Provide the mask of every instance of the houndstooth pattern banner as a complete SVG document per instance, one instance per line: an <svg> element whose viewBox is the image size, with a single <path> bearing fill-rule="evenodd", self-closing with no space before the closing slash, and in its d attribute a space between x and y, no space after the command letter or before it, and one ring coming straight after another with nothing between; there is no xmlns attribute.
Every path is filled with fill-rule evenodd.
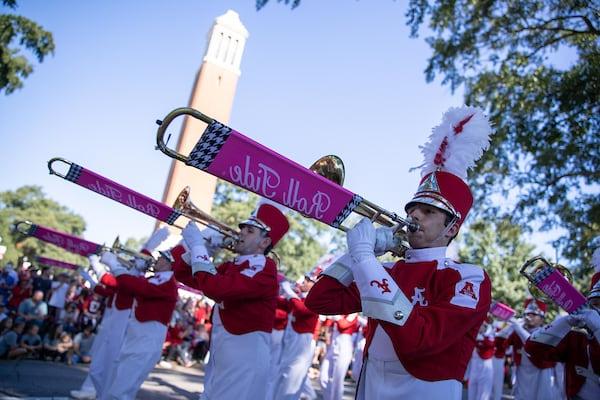
<svg viewBox="0 0 600 400"><path fill-rule="evenodd" d="M182 213L181 212L177 210L173 210L172 212L166 220L165 222L171 225L176 221L178 217L182 215Z"/></svg>
<svg viewBox="0 0 600 400"><path fill-rule="evenodd" d="M201 170L207 169L213 161L219 152L221 148L231 133L232 129L217 121L215 121L208 126L198 142L193 149L190 154L186 165L192 166Z"/></svg>
<svg viewBox="0 0 600 400"><path fill-rule="evenodd" d="M65 179L70 181L73 182L77 182L81 174L82 169L84 168L79 165L74 163L72 163L66 176Z"/></svg>
<svg viewBox="0 0 600 400"><path fill-rule="evenodd" d="M357 206L361 203L363 199L361 196L354 194L351 200L342 210L335 219L332 224L333 228L338 228L343 222Z"/></svg>

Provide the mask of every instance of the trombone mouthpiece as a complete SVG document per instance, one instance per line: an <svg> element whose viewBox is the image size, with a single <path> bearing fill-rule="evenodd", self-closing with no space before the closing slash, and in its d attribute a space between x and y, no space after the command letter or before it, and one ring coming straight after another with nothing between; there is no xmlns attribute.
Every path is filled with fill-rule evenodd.
<svg viewBox="0 0 600 400"><path fill-rule="evenodd" d="M414 232L418 231L419 227L419 225L417 223L410 221L407 226L407 228L409 231L414 233Z"/></svg>

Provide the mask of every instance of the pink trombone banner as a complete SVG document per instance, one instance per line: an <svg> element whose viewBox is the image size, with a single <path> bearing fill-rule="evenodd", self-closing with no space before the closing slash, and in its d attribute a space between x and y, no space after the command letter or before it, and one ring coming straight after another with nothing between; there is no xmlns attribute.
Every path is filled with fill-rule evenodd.
<svg viewBox="0 0 600 400"><path fill-rule="evenodd" d="M333 182L267 148L236 131L214 120L207 128L191 152L186 164L197 168L280 204L334 227L339 227L362 200L362 198Z"/></svg>
<svg viewBox="0 0 600 400"><path fill-rule="evenodd" d="M64 178L83 187L134 209L168 224L173 224L177 218L182 214L178 211L162 203L128 188L120 184L102 176L75 163L70 163L70 168Z"/></svg>
<svg viewBox="0 0 600 400"><path fill-rule="evenodd" d="M586 299L556 268L547 267L542 269L533 276L534 284L560 307L569 313L574 313L587 303Z"/></svg>
<svg viewBox="0 0 600 400"><path fill-rule="evenodd" d="M491 306L489 312L494 316L500 319L505 321L510 319L516 314L515 310L508 306L500 302L494 301Z"/></svg>
<svg viewBox="0 0 600 400"><path fill-rule="evenodd" d="M93 242L65 233L57 231L53 229L34 224L32 224L27 233L28 235L49 243L53 244L70 252L86 256L97 253L101 250L102 246Z"/></svg>
<svg viewBox="0 0 600 400"><path fill-rule="evenodd" d="M54 259L38 256L36 259L39 264L55 267L68 269L73 270L78 270L79 266L77 265L61 261Z"/></svg>

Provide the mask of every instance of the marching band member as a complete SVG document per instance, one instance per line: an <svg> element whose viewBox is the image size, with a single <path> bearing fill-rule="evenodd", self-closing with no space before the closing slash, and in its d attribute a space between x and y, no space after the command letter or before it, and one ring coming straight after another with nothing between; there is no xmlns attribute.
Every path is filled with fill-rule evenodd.
<svg viewBox="0 0 600 400"><path fill-rule="evenodd" d="M500 323L496 320L495 324L494 347L494 352L492 360L493 371L492 386L492 400L500 400L503 394L505 370L505 364L506 348L500 344L500 339L506 339L511 332L512 334L512 327L509 325L503 329L501 325L505 322ZM510 331L505 329L510 327Z"/></svg>
<svg viewBox="0 0 600 400"><path fill-rule="evenodd" d="M358 317L359 320L360 328L357 335L355 348L353 356L351 372L352 379L356 382L358 382L361 372L363 361L364 349L366 344L367 324L367 319L361 316Z"/></svg>
<svg viewBox="0 0 600 400"><path fill-rule="evenodd" d="M310 272L306 274L303 281L298 287L300 295L295 293L287 282L282 285L284 293L288 299L290 311L290 322L284 334L284 351L281 356L276 381L274 387L273 400L290 400L299 399L307 379L307 374L312 361L315 345L313 338L316 325L318 324L319 316L307 308L304 303L304 299L322 269L318 263Z"/></svg>
<svg viewBox="0 0 600 400"><path fill-rule="evenodd" d="M492 357L494 353L494 336L492 327L484 322L481 327L477 336L475 349L473 353L469 367L468 375L468 400L488 400L491 398L493 375L493 368Z"/></svg>
<svg viewBox="0 0 600 400"><path fill-rule="evenodd" d="M101 358L90 371L94 370L92 377L97 394L98 400L106 400L109 395L109 389L117 371L119 356L128 325L136 319L130 320L135 296L126 286L119 286L117 278L112 274L103 269L99 263L93 262L92 266L101 283L114 290L114 299L109 305L111 312L109 329L102 344ZM153 251L169 236L168 228L164 227L154 232L142 247L141 253L151 256ZM136 262L136 267L127 272L133 276L142 276L146 271L146 266L144 262ZM108 263L113 263L112 256L108 256Z"/></svg>
<svg viewBox="0 0 600 400"><path fill-rule="evenodd" d="M101 389L107 393L101 397L114 400L134 399L143 382L159 360L162 352L162 346L166 336L167 328L178 298L177 285L172 270L172 260L170 254L162 251L154 266L154 275L148 279L140 275L136 268L128 269L121 265L113 253L103 253L101 261L110 267L111 272L115 279L118 292L128 293L134 297L135 304L128 320L117 358L112 361L109 374L106 379L106 386Z"/></svg>
<svg viewBox="0 0 600 400"><path fill-rule="evenodd" d="M108 337L112 331L111 327L112 317L112 307L115 293L115 289L104 285L97 280L105 270L100 266L99 257L95 254L88 257L90 265L94 271L96 278L92 277L87 271L80 270L79 272L90 285L93 292L106 298L106 305L103 316L91 349L92 359L86 378L78 391L73 389L70 393L71 397L82 400L89 399L96 399L99 394L93 381L99 381L104 373L104 359L109 355L103 349Z"/></svg>
<svg viewBox="0 0 600 400"><path fill-rule="evenodd" d="M592 288L587 297L590 307L577 314L560 317L550 324L530 336L525 345L526 352L537 362L565 362L566 394L569 399L587 400L600 399L600 248L594 252L593 261L595 265L596 273L592 280Z"/></svg>
<svg viewBox="0 0 600 400"><path fill-rule="evenodd" d="M463 378L474 346L477 333L485 318L491 302L491 285L487 274L478 266L458 262L446 257L447 246L457 234L474 200L465 181L467 169L487 146L491 129L481 110L469 107L447 111L441 126L435 129L429 145L423 149L426 159L423 179L415 196L405 207L408 216L419 225L419 230L406 234L412 249L406 250L405 259L384 267L375 256L394 247L392 228L375 229L369 219L364 219L349 231L347 237L349 252L331 265L313 287L306 300L307 307L321 314L344 314L362 311L369 319L365 359L357 391L357 399L461 399Z"/></svg>
<svg viewBox="0 0 600 400"><path fill-rule="evenodd" d="M344 380L353 355L353 335L358 332L360 326L357 313L353 313L334 317L332 342L327 351L326 358L329 362L327 364L327 370L321 369L320 381L321 387L324 389L322 397L326 400L341 400L344 392Z"/></svg>
<svg viewBox="0 0 600 400"><path fill-rule="evenodd" d="M560 392L556 381L554 368L556 363L552 361L540 361L530 357L524 350L524 344L532 333L540 329L543 325L546 309L546 303L532 299L527 299L525 304L523 325L513 317L508 321L512 324L513 331L506 340L499 339L499 345L506 349L507 347L512 346L512 351L516 368L516 381L514 393L516 400L548 400L560 398Z"/></svg>
<svg viewBox="0 0 600 400"><path fill-rule="evenodd" d="M285 275L278 273L278 280L280 287L280 294L277 299L274 326L271 335L271 349L270 370L267 394L266 398L271 398L273 394L274 386L277 379L277 375L282 352L283 352L283 338L285 330L288 324L289 306L288 301L284 295L281 285L286 281Z"/></svg>
<svg viewBox="0 0 600 400"><path fill-rule="evenodd" d="M234 247L239 256L216 267L210 261L208 243L194 223L189 223L182 232L185 243L191 254L191 267L184 262L181 246L176 247L173 252L177 261L174 269L177 277L181 282L198 289L217 303L213 309L210 356L205 377L203 399L234 400L265 398L269 371L271 334L274 322L276 301L278 292L277 267L274 260L266 256L290 228L287 219L278 208L270 204L261 204L254 215L239 224L240 236Z"/></svg>

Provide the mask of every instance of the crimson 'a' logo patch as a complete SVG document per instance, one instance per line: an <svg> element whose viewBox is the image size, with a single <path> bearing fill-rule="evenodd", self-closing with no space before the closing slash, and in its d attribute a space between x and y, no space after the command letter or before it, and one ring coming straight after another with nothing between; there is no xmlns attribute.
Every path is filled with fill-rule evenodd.
<svg viewBox="0 0 600 400"><path fill-rule="evenodd" d="M459 293L470 297L474 299L475 300L477 300L477 297L474 290L473 285L472 283L467 281L464 286L459 292Z"/></svg>

